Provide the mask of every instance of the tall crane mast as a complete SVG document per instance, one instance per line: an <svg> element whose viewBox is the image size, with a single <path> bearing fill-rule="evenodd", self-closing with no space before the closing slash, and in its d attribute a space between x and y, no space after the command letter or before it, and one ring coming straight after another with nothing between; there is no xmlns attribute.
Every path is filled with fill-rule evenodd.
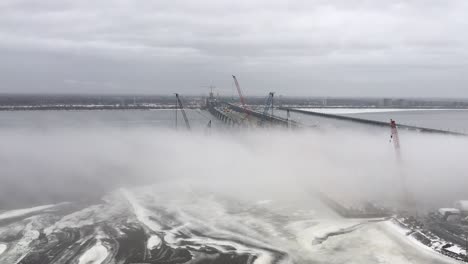
<svg viewBox="0 0 468 264"><path fill-rule="evenodd" d="M261 121L260 120L260 124L263 124L266 119L267 116L270 109L273 111L273 102L274 92L270 92L268 96L265 101L264 109ZM271 116L273 116L273 112L272 111Z"/></svg>
<svg viewBox="0 0 468 264"><path fill-rule="evenodd" d="M399 171L400 176L403 199L403 205L406 209L411 211L411 213L417 213L417 207L414 198L408 190L406 183L407 179L406 178L406 174L404 170L401 154L399 137L397 127L395 120L391 119L390 120L391 136L390 140L394 142L393 143L395 150L397 164Z"/></svg>
<svg viewBox="0 0 468 264"><path fill-rule="evenodd" d="M180 98L178 93L175 93L177 101L176 110L176 123L177 121L177 108L180 107L185 123L187 130L191 130L190 124L185 111L184 108L183 104Z"/></svg>
<svg viewBox="0 0 468 264"><path fill-rule="evenodd" d="M389 140L393 141L394 146L398 159L400 159L400 145L398 133L396 121L392 119L390 119L391 135L391 139Z"/></svg>
<svg viewBox="0 0 468 264"><path fill-rule="evenodd" d="M273 104L274 92L270 92L266 100L265 107L264 105L264 110L263 114L266 115L271 108L272 111L271 115L273 115Z"/></svg>

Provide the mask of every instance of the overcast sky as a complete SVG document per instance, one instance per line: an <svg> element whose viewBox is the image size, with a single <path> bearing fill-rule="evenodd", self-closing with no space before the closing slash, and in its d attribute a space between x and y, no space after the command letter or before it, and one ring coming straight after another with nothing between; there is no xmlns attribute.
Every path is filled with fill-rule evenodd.
<svg viewBox="0 0 468 264"><path fill-rule="evenodd" d="M0 0L0 92L27 93L143 93L160 94L178 92L189 94L207 93L209 84L217 86L220 94L232 95L234 91L231 75L236 74L246 95L263 95L270 91L285 95L330 96L373 96L468 97L468 0L410 0L400 1L356 0L301 0L287 1L265 0L166 0L151 1L121 0Z"/></svg>

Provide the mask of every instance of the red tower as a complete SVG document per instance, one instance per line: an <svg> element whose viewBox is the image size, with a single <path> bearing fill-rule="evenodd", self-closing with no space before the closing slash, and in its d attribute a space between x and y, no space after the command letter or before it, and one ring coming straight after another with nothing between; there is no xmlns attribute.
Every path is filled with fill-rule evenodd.
<svg viewBox="0 0 468 264"><path fill-rule="evenodd" d="M399 138L398 135L397 126L395 120L391 119L390 118L391 136L391 141L393 141L394 145L396 151L399 152L400 146Z"/></svg>

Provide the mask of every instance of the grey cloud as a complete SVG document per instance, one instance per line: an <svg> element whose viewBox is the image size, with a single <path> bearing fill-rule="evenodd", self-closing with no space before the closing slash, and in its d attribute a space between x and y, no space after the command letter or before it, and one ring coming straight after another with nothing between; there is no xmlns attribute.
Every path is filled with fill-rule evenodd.
<svg viewBox="0 0 468 264"><path fill-rule="evenodd" d="M208 83L214 80L220 80L219 86L229 86L230 73L245 74L244 83L255 87L251 94L258 94L270 89L276 89L286 94L327 95L412 96L417 95L444 96L448 94L435 82L454 84L452 96L468 96L468 92L460 91L467 83L467 77L457 75L468 68L468 39L463 32L468 28L468 3L462 0L448 1L341 1L215 1L161 1L137 2L128 0L110 1L35 1L29 0L17 1L5 0L0 5L0 55L12 58L8 65L0 65L11 74L22 68L17 63L30 57L41 60L31 64L48 64L60 57L58 68L74 68L75 73L61 74L62 70L52 67L43 79L55 80L42 84L52 91L62 90L57 80L74 79L84 82L97 82L82 69L92 64L101 64L109 73L98 78L121 85L101 91L74 89L78 92L134 92L128 87L134 79L138 81L137 90L141 92L155 92L148 87L159 87L156 92L165 93L177 88L185 92L197 93L194 83ZM35 91L37 84L11 75L7 79L8 87L0 87L0 91ZM374 72L394 67L390 72L376 76L360 70L364 67ZM122 72L117 77L112 69L133 67L136 71ZM160 70L164 78L153 78L151 70ZM354 85L358 89L351 94L345 87ZM351 79L360 81L356 84L343 77L358 74ZM446 72L433 74L434 70L428 71L428 66ZM280 87L274 84L282 82L292 84L288 87ZM22 67L27 73L34 71L33 67ZM402 90L392 88L396 85L411 88ZM322 86L320 90L308 89L312 86ZM319 79L312 72L323 72ZM428 80L418 78L427 74Z"/></svg>

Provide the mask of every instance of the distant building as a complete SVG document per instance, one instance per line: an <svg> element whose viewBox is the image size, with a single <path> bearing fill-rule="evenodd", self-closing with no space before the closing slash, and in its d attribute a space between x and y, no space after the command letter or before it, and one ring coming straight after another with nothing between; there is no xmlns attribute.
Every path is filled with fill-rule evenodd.
<svg viewBox="0 0 468 264"><path fill-rule="evenodd" d="M391 107L392 105L392 99L388 98L384 98L379 102L379 106L384 107Z"/></svg>
<svg viewBox="0 0 468 264"><path fill-rule="evenodd" d="M324 98L322 101L322 106L327 106L328 105L328 101L327 98Z"/></svg>
<svg viewBox="0 0 468 264"><path fill-rule="evenodd" d="M403 99L396 99L392 101L392 105L397 107L401 107L405 105L405 104Z"/></svg>

